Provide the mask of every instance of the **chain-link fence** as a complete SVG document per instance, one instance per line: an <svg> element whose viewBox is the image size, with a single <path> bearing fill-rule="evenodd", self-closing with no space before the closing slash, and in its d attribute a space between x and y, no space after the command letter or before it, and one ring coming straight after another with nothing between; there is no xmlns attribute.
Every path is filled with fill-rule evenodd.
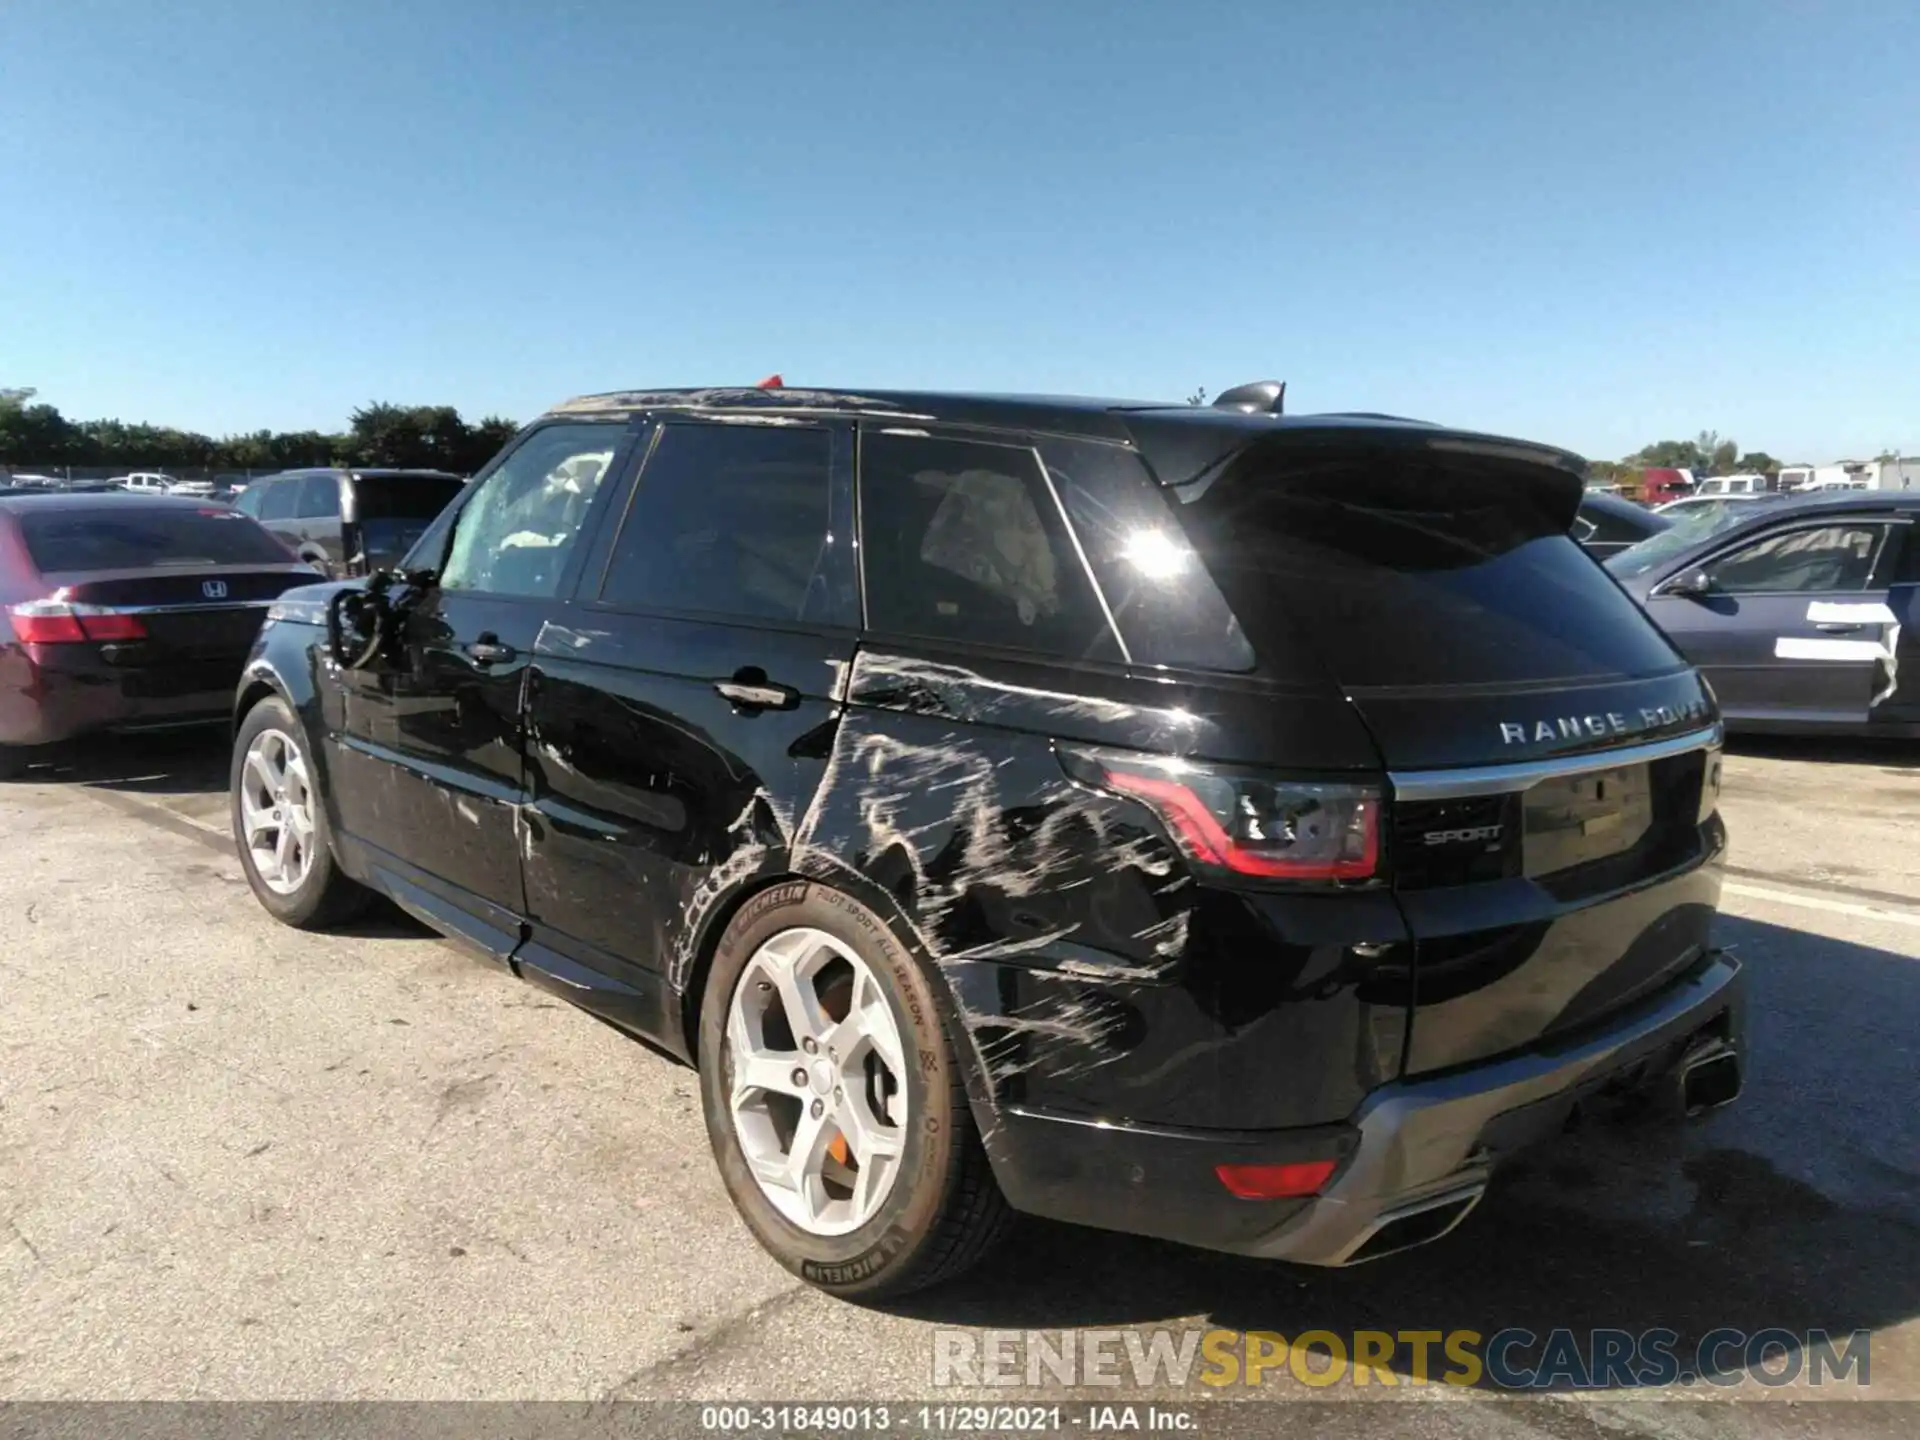
<svg viewBox="0 0 1920 1440"><path fill-rule="evenodd" d="M280 473L281 467L257 470L219 470L202 467L124 466L87 466L7 464L0 466L0 484L17 483L22 479L46 478L69 483L80 483L116 480L131 474L163 474L171 481L210 481L218 485L241 485L269 474Z"/></svg>

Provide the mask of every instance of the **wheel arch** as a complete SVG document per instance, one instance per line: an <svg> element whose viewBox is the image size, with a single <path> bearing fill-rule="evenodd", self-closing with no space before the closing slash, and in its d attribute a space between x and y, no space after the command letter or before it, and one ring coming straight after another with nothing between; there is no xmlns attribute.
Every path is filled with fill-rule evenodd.
<svg viewBox="0 0 1920 1440"><path fill-rule="evenodd" d="M313 768L329 823L336 859L342 854L340 841L343 834L326 745L327 725L319 699L310 684L289 683L287 672L264 653L248 663L237 688L229 737L230 746L236 743L248 716L264 701L275 698L286 705L301 729L309 763ZM305 679L303 673L295 670L296 679Z"/></svg>
<svg viewBox="0 0 1920 1440"><path fill-rule="evenodd" d="M243 676L237 692L230 726L229 741L235 740L249 713L267 698L280 698L298 711L297 707L270 671L257 667Z"/></svg>
<svg viewBox="0 0 1920 1440"><path fill-rule="evenodd" d="M679 998L680 1039L692 1064L699 1065L699 1035L705 988L722 938L740 911L756 896L784 884L802 883L839 891L862 903L885 923L893 938L920 961L943 1009L950 1040L965 1076L969 1098L979 1119L983 1107L992 1110L989 1080L963 1021L963 1007L953 990L951 978L927 945L899 899L892 892L858 872L837 867L833 874L804 873L785 860L780 864L757 872L726 891L704 916L692 940L692 957Z"/></svg>

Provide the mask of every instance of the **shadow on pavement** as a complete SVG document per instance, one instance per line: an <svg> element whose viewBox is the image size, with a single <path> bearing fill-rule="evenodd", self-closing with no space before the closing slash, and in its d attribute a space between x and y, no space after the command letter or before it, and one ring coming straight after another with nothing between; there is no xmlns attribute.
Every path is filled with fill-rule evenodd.
<svg viewBox="0 0 1920 1440"><path fill-rule="evenodd" d="M73 784L100 790L152 798L154 805L140 807L142 813L183 816L204 825L217 825L224 836L227 824L226 804L231 750L228 732L221 725L171 731L95 737L69 746L53 764L29 771L27 783ZM439 939L439 934L380 897L362 918L340 929L341 934L366 939Z"/></svg>
<svg viewBox="0 0 1920 1440"><path fill-rule="evenodd" d="M28 782L82 784L104 789L159 796L210 795L227 791L230 744L226 729L218 724L195 728L135 735L107 735L63 745L50 764L34 766L25 777Z"/></svg>
<svg viewBox="0 0 1920 1440"><path fill-rule="evenodd" d="M1840 765L1877 767L1904 772L1920 769L1920 741L1893 738L1824 736L1795 736L1739 734L1727 737L1727 748L1730 753L1761 758Z"/></svg>
<svg viewBox="0 0 1920 1440"><path fill-rule="evenodd" d="M1735 917L1721 917L1721 939L1748 969L1750 987L1748 1090L1736 1105L1686 1127L1593 1127L1566 1135L1498 1175L1485 1203L1452 1235L1430 1247L1345 1270L1321 1270L1230 1257L1037 1221L1028 1223L1001 1254L970 1276L897 1307L927 1320L1014 1329L1150 1325L1200 1315L1207 1326L1245 1331L1474 1330L1485 1336L1519 1326L1544 1339L1551 1331L1670 1329L1680 1334L1672 1352L1686 1364L1701 1337L1718 1328L1824 1330L1835 1339L1920 1316L1920 1127L1911 1104L1920 1016L1920 966L1910 957ZM1409 1351L1400 1347L1392 1364L1405 1374Z"/></svg>

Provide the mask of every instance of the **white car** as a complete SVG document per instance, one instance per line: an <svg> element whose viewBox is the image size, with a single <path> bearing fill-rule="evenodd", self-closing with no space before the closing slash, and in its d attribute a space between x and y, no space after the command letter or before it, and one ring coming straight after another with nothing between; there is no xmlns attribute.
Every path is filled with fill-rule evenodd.
<svg viewBox="0 0 1920 1440"><path fill-rule="evenodd" d="M162 472L134 472L117 478L112 482L122 489L135 493L154 495L172 493L173 488L178 482L172 477Z"/></svg>
<svg viewBox="0 0 1920 1440"><path fill-rule="evenodd" d="M198 498L213 498L216 492L215 487L211 481L177 481L168 486L167 494Z"/></svg>

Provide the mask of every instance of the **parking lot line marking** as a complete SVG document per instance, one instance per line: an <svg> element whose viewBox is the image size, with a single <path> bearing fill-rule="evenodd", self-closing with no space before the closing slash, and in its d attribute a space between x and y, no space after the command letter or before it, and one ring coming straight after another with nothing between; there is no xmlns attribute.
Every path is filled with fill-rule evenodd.
<svg viewBox="0 0 1920 1440"><path fill-rule="evenodd" d="M1776 880L1795 892L1814 892L1899 911L1920 908L1920 896L1875 889L1843 882L1804 876L1786 876L1770 871L1727 863L1724 867L1725 876L1765 884Z"/></svg>
<svg viewBox="0 0 1920 1440"><path fill-rule="evenodd" d="M1806 893L1727 880L1722 886L1725 893L1779 903L1913 927L1920 927L1920 913L1828 898Z"/></svg>
<svg viewBox="0 0 1920 1440"><path fill-rule="evenodd" d="M157 805L140 801L111 790L89 786L83 788L83 793L127 815L194 841L227 856L234 855L234 842L230 833Z"/></svg>

